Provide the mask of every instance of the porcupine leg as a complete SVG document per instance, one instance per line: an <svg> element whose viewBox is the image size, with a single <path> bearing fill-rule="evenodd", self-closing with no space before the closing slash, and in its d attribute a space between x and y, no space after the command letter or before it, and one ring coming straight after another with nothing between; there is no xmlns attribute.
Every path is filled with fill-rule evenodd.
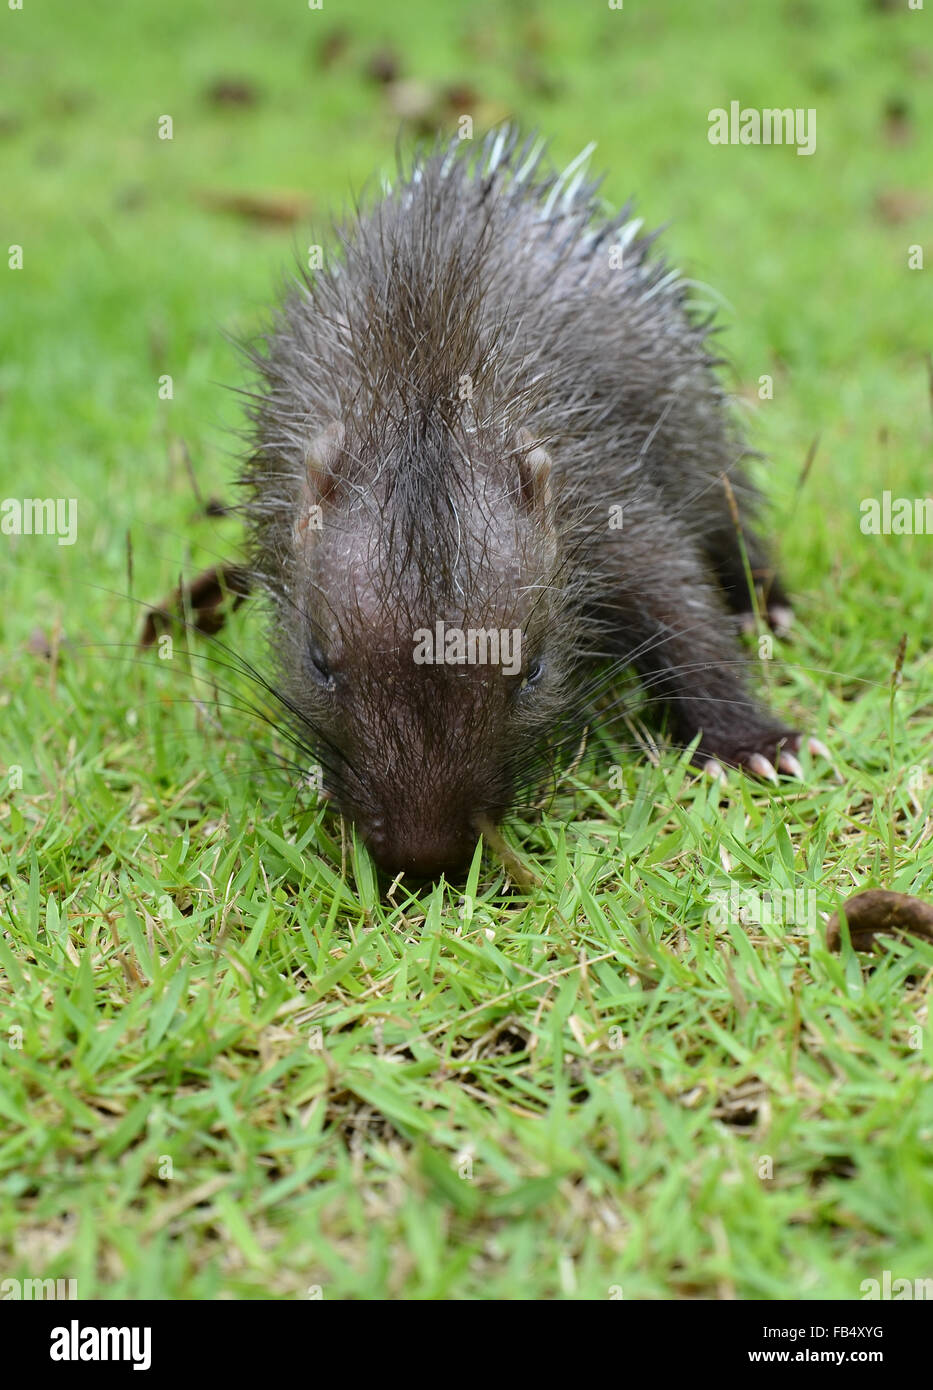
<svg viewBox="0 0 933 1390"><path fill-rule="evenodd" d="M768 548L758 535L755 522L760 497L741 469L742 456L730 459L733 449L726 437L721 438L717 461L708 460L701 471L702 482L684 499L680 478L672 491L670 479L662 475L657 481L667 495L668 511L693 538L720 586L727 608L739 617L744 631L755 629L755 606L774 630L782 635L790 628L793 617L792 605L768 552ZM750 588L749 571L757 602Z"/></svg>
<svg viewBox="0 0 933 1390"><path fill-rule="evenodd" d="M719 583L728 609L740 617L743 629L752 630L754 626L754 612L747 573L738 539L730 517L730 524L705 535L703 539L704 551ZM760 612L776 632L783 634L790 628L793 617L792 604L763 543L751 529L743 526L743 537L751 578L758 596Z"/></svg>
<svg viewBox="0 0 933 1390"><path fill-rule="evenodd" d="M780 722L754 700L745 684L742 653L727 630L721 600L687 534L681 534L660 553L656 545L646 546L643 561L639 561L639 547L630 534L619 554L619 589L609 604L617 651L632 661L652 699L664 701L670 711L676 737L685 744L702 734L694 759L714 774L728 764L776 781L776 769L800 777L803 772L795 756L804 736ZM822 744L810 739L810 752L828 757Z"/></svg>
<svg viewBox="0 0 933 1390"><path fill-rule="evenodd" d="M739 616L743 630L754 630L756 605L749 582L750 575L759 611L778 634L788 631L793 619L792 605L768 552L768 548L757 533L755 522L758 494L745 477L727 466L727 449L723 443L720 473L710 472L701 488L686 500L673 495L668 502L680 525L690 533L719 584L728 610Z"/></svg>

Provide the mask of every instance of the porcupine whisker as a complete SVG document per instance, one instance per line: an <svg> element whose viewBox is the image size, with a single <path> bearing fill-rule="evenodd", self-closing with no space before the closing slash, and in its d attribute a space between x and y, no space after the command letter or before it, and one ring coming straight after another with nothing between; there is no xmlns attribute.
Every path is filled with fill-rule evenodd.
<svg viewBox="0 0 933 1390"><path fill-rule="evenodd" d="M226 705L214 699L212 708L226 708L257 719L267 724L273 731L314 762L319 763L326 770L340 765L339 760L332 761L326 744L321 741L316 730L311 731L316 740L314 746L305 742L275 718L273 711L263 709L243 700L236 692L212 680L212 689L220 691L230 696L232 703ZM135 644L78 644L77 650L91 650L115 648L137 650ZM214 665L218 660L210 655L188 651L187 656ZM262 679L258 683L279 702L282 698L269 683ZM242 668L224 663L218 663L228 669L252 679ZM137 657L131 664L151 669L152 663ZM189 695L168 703L189 704L195 703ZM149 702L156 708L162 700Z"/></svg>
<svg viewBox="0 0 933 1390"><path fill-rule="evenodd" d="M339 764L344 762L344 755L335 749L330 749L330 742L325 731L310 725L291 699L269 682L256 667L215 635L202 632L196 625L180 615L174 615L172 620L186 631L193 631L208 641L234 663L232 669L255 683L292 714L309 730L317 749L317 760L322 761L320 756L322 747L326 747L336 755ZM130 602L148 612L151 607L139 599L101 585L88 584L93 589ZM189 647L188 653L206 661L205 655L192 653ZM273 725L281 733L278 724Z"/></svg>

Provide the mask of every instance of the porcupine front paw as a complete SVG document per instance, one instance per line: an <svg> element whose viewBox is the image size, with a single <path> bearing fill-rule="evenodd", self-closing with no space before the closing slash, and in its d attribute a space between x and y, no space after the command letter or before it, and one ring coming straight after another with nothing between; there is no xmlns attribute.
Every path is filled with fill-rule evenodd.
<svg viewBox="0 0 933 1390"><path fill-rule="evenodd" d="M769 603L761 615L777 637L787 637L793 624L794 616L793 608L787 603ZM744 634L753 634L759 629L755 613L749 609L738 613L739 630Z"/></svg>
<svg viewBox="0 0 933 1390"><path fill-rule="evenodd" d="M695 758L706 774L721 779L725 778L727 767L739 769L778 784L778 772L803 781L805 773L797 757L805 738L810 756L824 759L832 765L831 755L827 747L817 738L770 724L754 724L744 725L728 735L719 734L713 739L702 738Z"/></svg>

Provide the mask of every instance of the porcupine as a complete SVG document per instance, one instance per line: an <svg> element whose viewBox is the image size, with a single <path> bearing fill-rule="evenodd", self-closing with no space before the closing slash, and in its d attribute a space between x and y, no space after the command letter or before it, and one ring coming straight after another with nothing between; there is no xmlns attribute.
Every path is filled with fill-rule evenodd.
<svg viewBox="0 0 933 1390"><path fill-rule="evenodd" d="M587 151L560 174L549 168L540 143L506 127L474 147L464 142L422 153L381 196L335 229L334 251L322 269L302 274L251 354L261 376L252 405L253 442L243 474L251 569L271 600L271 643L283 705L324 768L324 789L359 830L381 868L429 877L463 868L475 850L480 827L497 825L553 752L578 739L593 698L619 671L634 670L684 746L699 736L695 760L716 776L727 765L777 780L776 769L798 777L801 735L770 715L748 692L737 629L753 610L749 571L773 626L790 619L789 603L755 525L760 501L747 473L748 452L716 373L708 318L700 321L688 306L689 285L658 256L628 207L608 218L585 171Z"/></svg>

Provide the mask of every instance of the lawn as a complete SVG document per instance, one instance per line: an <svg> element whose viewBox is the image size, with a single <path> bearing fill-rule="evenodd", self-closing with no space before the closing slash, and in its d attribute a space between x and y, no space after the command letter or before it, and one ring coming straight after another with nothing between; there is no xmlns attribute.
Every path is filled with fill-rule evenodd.
<svg viewBox="0 0 933 1390"><path fill-rule="evenodd" d="M86 0L0 10L0 497L76 499L77 538L0 534L0 1275L77 1279L81 1298L858 1299L863 1279L933 1277L933 1042L927 1020L933 944L884 937L873 952L826 948L825 921L850 894L875 886L933 898L933 539L861 530L863 500L930 493L933 318L933 8L848 0L639 4L406 4L140 0L104 9ZM676 262L720 307L728 380L757 449L797 621L757 674L775 710L830 745L839 775L808 758L806 782L711 784L635 710L624 741L591 729L584 756L551 794L510 820L505 834L539 882L519 889L493 853L476 860L465 883L384 887L350 831L278 764L286 740L242 707L257 695L210 640L193 635L167 659L135 649L143 610L187 575L238 553L238 520L209 514L208 499L232 500L247 371L231 340L258 331L293 259L374 174L392 171L398 126L454 129L464 110L483 128L512 115L550 135L558 163L594 140L610 204L632 195ZM709 143L707 113L731 103L815 110L816 151ZM245 603L219 640L262 667L262 622Z"/></svg>

